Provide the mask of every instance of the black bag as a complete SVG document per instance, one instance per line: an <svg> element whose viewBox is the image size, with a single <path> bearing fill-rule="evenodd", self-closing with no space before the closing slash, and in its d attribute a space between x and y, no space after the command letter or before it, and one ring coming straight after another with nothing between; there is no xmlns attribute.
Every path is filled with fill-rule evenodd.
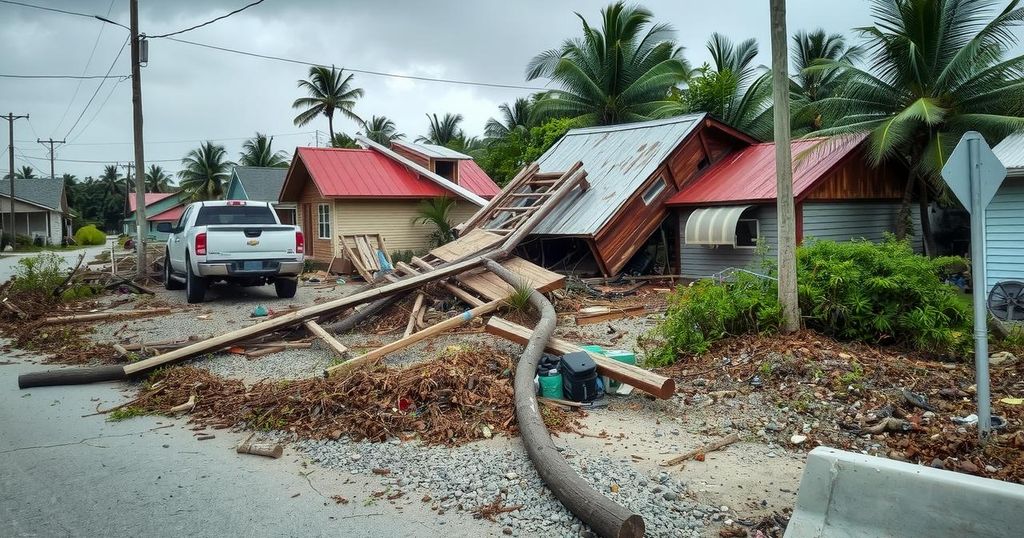
<svg viewBox="0 0 1024 538"><path fill-rule="evenodd" d="M566 399L579 402L591 402L599 397L597 367L594 360L585 352L574 352L565 355L561 358L560 367L563 383L563 392Z"/></svg>

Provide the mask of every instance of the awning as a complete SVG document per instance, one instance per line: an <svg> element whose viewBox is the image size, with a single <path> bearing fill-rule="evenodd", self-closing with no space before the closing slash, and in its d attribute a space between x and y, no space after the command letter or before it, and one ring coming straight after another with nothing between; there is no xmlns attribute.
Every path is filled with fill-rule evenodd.
<svg viewBox="0 0 1024 538"><path fill-rule="evenodd" d="M685 228L685 245L735 245L737 224L743 212L753 206L746 205L744 206L727 206L696 209L692 212L687 220Z"/></svg>

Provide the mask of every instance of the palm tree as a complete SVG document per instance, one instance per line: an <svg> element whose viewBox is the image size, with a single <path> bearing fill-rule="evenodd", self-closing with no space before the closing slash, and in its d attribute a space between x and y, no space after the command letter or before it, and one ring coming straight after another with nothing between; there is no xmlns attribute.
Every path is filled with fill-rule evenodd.
<svg viewBox="0 0 1024 538"><path fill-rule="evenodd" d="M490 118L486 124L485 129L485 136L490 139L499 139L504 138L514 131L526 131L530 125L530 118L531 102L529 98L517 98L511 105L504 103L499 106L499 110L501 114L501 119Z"/></svg>
<svg viewBox="0 0 1024 538"><path fill-rule="evenodd" d="M559 48L546 51L533 58L527 66L526 78L532 80L542 77L548 77L562 88L543 93L534 106L533 112L539 120L555 117L575 118L582 125L604 125L649 119L665 102L671 88L687 79L690 68L673 39L674 33L669 24L652 24L652 12L638 6L626 6L620 1L602 9L602 28L596 29L577 13L583 25L583 37L565 40Z"/></svg>
<svg viewBox="0 0 1024 538"><path fill-rule="evenodd" d="M265 134L257 132L254 137L247 140L242 144L242 149L238 165L242 166L263 167L278 167L287 168L289 165L286 154L283 150L275 152L272 147L273 137L269 137Z"/></svg>
<svg viewBox="0 0 1024 538"><path fill-rule="evenodd" d="M962 0L874 0L875 26L857 29L864 37L873 62L868 70L846 65L838 75L837 83L842 85L841 94L818 101L827 118L835 118L834 123L817 134L869 133L868 155L872 166L894 158L909 164L910 172L904 191L897 234L905 237L915 185L922 213L922 233L927 253L935 252L927 215L929 187L945 193L939 172L964 132L975 129L993 143L1014 130L1024 129L1020 97L1024 84L1024 54L1005 59L1008 51L1018 43L1024 11L1015 0L993 17L990 8L999 2L988 0L966 2Z"/></svg>
<svg viewBox="0 0 1024 538"><path fill-rule="evenodd" d="M224 187L229 178L231 168L234 164L226 160L226 151L224 146L216 145L209 141L201 143L199 148L191 150L182 161L183 169L177 173L181 179L180 186L182 190L190 195L191 199L196 201L218 199L223 195Z"/></svg>
<svg viewBox="0 0 1024 538"><path fill-rule="evenodd" d="M390 147L392 141L404 138L404 134L398 132L394 122L385 116L379 116L373 115L369 121L363 123L363 135L375 142L385 146Z"/></svg>
<svg viewBox="0 0 1024 538"><path fill-rule="evenodd" d="M300 127L308 124L320 114L328 118L330 138L334 138L333 120L335 111L339 111L346 117L362 124L362 120L352 111L357 99L361 98L364 94L363 90L352 86L353 75L344 76L343 69L338 70L333 67L314 66L309 69L309 80L298 80L298 87L306 90L309 96L296 99L293 103L293 109L304 109L294 120L294 124Z"/></svg>
<svg viewBox="0 0 1024 538"><path fill-rule="evenodd" d="M99 182L103 184L108 193L115 195L121 193L122 190L121 175L116 164L111 165L105 165L103 174L98 178Z"/></svg>
<svg viewBox="0 0 1024 538"><path fill-rule="evenodd" d="M21 168L15 171L14 175L15 179L34 179L36 178L34 170L31 166L22 166ZM9 173L4 176L4 179L10 179L11 175Z"/></svg>
<svg viewBox="0 0 1024 538"><path fill-rule="evenodd" d="M335 134L330 141L333 148L348 149L359 149L360 147L354 139L345 133L341 132Z"/></svg>
<svg viewBox="0 0 1024 538"><path fill-rule="evenodd" d="M796 73L792 76L791 93L791 114L793 118L793 135L800 135L815 131L821 128L824 122L818 101L837 94L839 87L837 81L842 70L861 58L863 51L859 46L847 46L843 34L826 34L824 30L819 29L812 32L799 31L793 37L792 67Z"/></svg>
<svg viewBox="0 0 1024 538"><path fill-rule="evenodd" d="M463 115L447 113L440 120L436 114L427 114L428 122L428 135L418 137L415 141L445 146L464 136L463 132L460 125L463 120Z"/></svg>
<svg viewBox="0 0 1024 538"><path fill-rule="evenodd" d="M446 197L435 198L422 200L417 207L417 216L412 219L413 224L432 224L435 228L430 237L431 243L435 246L440 246L449 243L455 239L453 227L450 221L450 214L455 202L451 199Z"/></svg>
<svg viewBox="0 0 1024 538"><path fill-rule="evenodd" d="M161 166L155 165L151 165L145 173L145 185L148 192L158 193L169 192L171 176L165 172Z"/></svg>

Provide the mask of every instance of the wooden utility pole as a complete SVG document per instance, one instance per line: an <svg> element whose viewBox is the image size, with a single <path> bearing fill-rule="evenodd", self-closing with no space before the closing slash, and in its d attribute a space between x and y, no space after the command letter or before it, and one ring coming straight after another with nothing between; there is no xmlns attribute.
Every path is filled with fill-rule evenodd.
<svg viewBox="0 0 1024 538"><path fill-rule="evenodd" d="M51 172L50 177L55 179L55 169L54 165L55 155L55 145L65 143L65 140L55 140L51 138L47 140L37 139L37 142L49 146L49 156Z"/></svg>
<svg viewBox="0 0 1024 538"><path fill-rule="evenodd" d="M136 263L137 269L136 278L143 279L147 274L145 234L144 230L146 222L144 193L145 189L144 174L143 121L140 64L140 39L138 31L138 0L130 0L131 66L134 144L136 195Z"/></svg>
<svg viewBox="0 0 1024 538"><path fill-rule="evenodd" d="M797 288L796 257L796 220L793 191L791 143L788 60L785 0L770 0L770 7L772 72L774 111L774 134L776 155L778 234L778 296L783 314L783 331L789 333L799 329L800 323Z"/></svg>
<svg viewBox="0 0 1024 538"><path fill-rule="evenodd" d="M10 195L9 202L10 220L11 230L3 230L3 233L9 234L12 244L14 240L15 218L15 189L14 138L14 121L23 118L28 119L30 115L14 115L12 112L5 116L0 116L9 122L9 159L10 181Z"/></svg>

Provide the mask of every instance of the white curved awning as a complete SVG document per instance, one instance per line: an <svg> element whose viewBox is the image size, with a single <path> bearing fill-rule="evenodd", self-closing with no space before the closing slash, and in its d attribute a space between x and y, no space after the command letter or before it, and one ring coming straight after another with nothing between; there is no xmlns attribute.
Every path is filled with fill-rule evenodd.
<svg viewBox="0 0 1024 538"><path fill-rule="evenodd" d="M737 224L743 212L750 208L751 205L702 208L694 210L687 219L685 230L685 244L692 245L735 245Z"/></svg>

